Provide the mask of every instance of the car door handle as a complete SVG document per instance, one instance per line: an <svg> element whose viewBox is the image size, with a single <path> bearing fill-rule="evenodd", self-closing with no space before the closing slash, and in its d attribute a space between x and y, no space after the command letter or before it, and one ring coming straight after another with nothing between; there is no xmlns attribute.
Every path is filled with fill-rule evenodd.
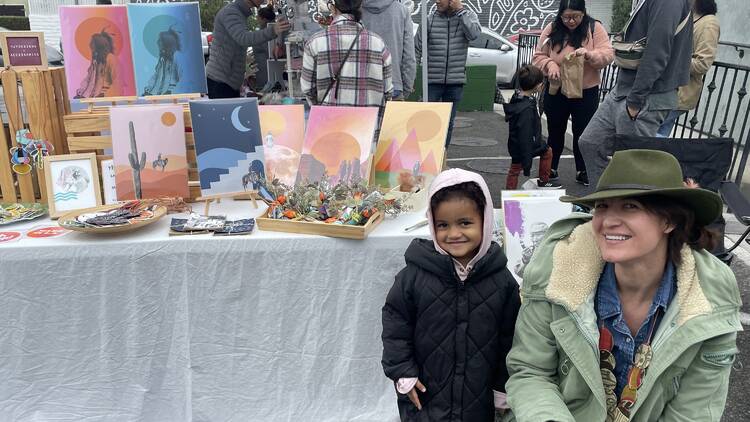
<svg viewBox="0 0 750 422"><path fill-rule="evenodd" d="M477 53L470 53L469 56L472 57L481 57L481 54Z"/></svg>

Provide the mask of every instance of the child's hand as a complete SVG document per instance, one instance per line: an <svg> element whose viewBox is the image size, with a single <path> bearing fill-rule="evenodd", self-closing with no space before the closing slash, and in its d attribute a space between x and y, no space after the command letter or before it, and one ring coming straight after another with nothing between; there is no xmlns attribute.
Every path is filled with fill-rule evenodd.
<svg viewBox="0 0 750 422"><path fill-rule="evenodd" d="M425 387L418 379L415 386L411 391L410 390L407 394L408 397L415 406L416 406L418 410L421 410L422 408L420 401L418 397L417 389L422 392L427 392Z"/></svg>

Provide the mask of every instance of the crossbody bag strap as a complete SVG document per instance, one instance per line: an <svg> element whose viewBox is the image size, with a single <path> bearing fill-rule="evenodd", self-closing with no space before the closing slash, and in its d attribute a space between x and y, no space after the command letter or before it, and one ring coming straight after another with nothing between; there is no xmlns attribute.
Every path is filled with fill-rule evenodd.
<svg viewBox="0 0 750 422"><path fill-rule="evenodd" d="M688 12L687 16L683 19L678 26L675 31L674 36L677 36L685 27L692 16L692 12Z"/></svg>
<svg viewBox="0 0 750 422"><path fill-rule="evenodd" d="M331 90L334 84L338 90L339 77L344 66L353 48L358 42L359 37L363 29L360 27L352 43L346 53L335 75L331 78L332 80L325 92L323 97L320 103L324 103Z"/></svg>

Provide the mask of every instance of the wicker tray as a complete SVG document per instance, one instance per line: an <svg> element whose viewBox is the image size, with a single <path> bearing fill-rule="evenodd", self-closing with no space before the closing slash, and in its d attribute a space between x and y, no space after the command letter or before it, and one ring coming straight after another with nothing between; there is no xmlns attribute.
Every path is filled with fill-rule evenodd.
<svg viewBox="0 0 750 422"><path fill-rule="evenodd" d="M331 237L343 238L361 240L365 239L383 220L383 214L380 212L375 213L368 221L365 225L361 226L336 224L329 224L321 222L314 222L285 220L268 218L268 210L260 217L256 218L257 225L261 230L268 231L275 231L300 234L310 234Z"/></svg>
<svg viewBox="0 0 750 422"><path fill-rule="evenodd" d="M74 221L79 215L94 212L107 210L119 207L120 205L106 205L74 211L64 215L58 219L58 224L66 229L85 233L94 233L99 234L127 232L139 229L157 221L167 213L167 208L163 206L157 206L152 217L148 219L136 221L126 225L99 227L101 228L89 227L79 227L63 225L67 221Z"/></svg>

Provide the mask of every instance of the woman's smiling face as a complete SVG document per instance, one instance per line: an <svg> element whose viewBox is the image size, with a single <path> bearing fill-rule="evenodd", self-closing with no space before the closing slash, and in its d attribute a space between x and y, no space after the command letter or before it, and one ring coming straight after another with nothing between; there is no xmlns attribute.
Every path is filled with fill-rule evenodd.
<svg viewBox="0 0 750 422"><path fill-rule="evenodd" d="M594 209L593 228L602 257L605 261L618 264L635 263L642 260L666 254L669 234L673 229L663 218L649 211L638 200L625 198L626 199L609 199L596 202Z"/></svg>

